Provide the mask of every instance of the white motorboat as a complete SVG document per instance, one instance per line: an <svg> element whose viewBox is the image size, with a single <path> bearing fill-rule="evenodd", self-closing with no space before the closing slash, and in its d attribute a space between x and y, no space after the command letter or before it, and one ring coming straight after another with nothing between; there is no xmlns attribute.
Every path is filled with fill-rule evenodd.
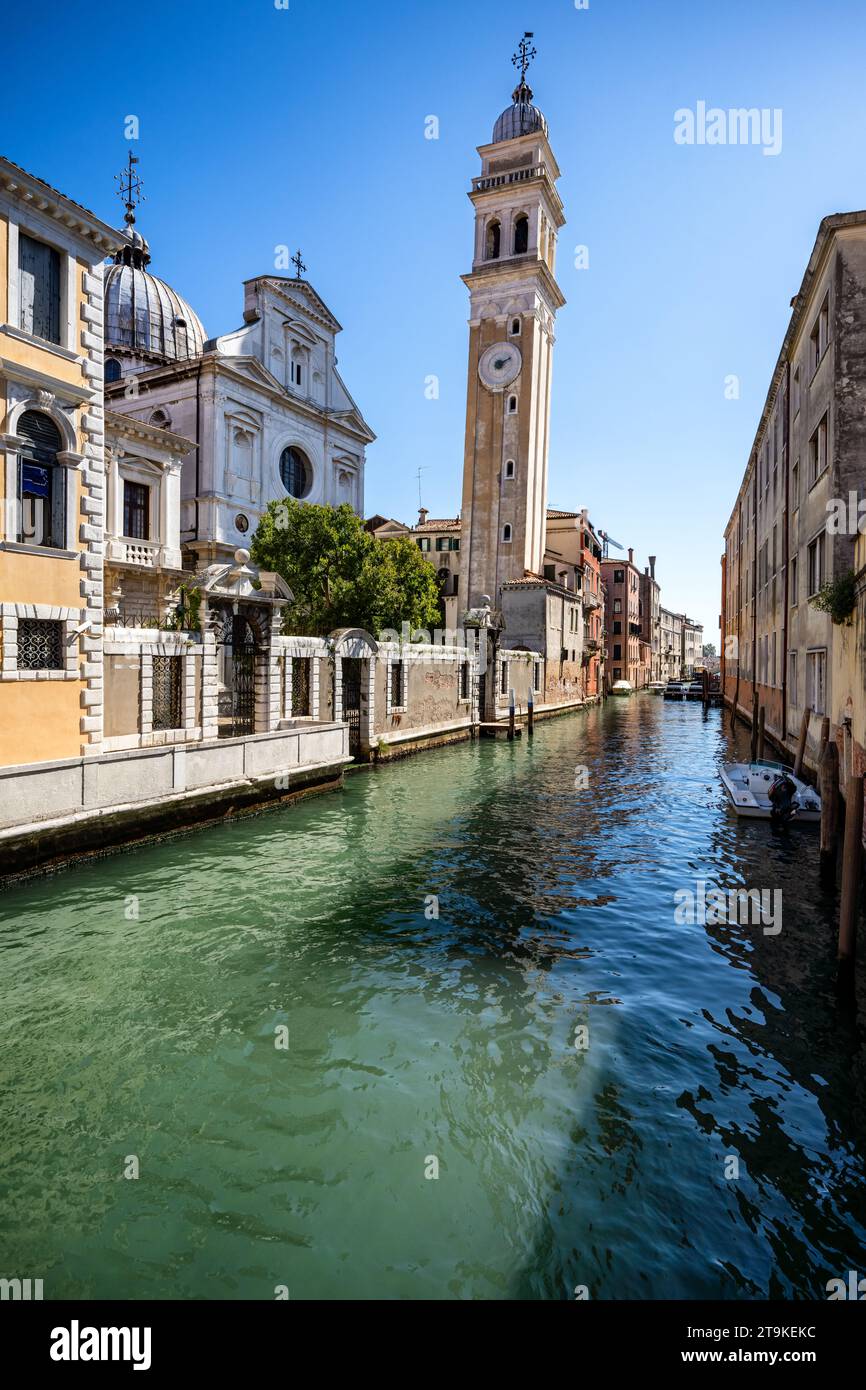
<svg viewBox="0 0 866 1390"><path fill-rule="evenodd" d="M660 695L664 693L667 687L665 682L659 681L651 681L646 688L652 695Z"/></svg>
<svg viewBox="0 0 866 1390"><path fill-rule="evenodd" d="M737 815L749 818L772 819L774 808L771 792L777 787L776 798L778 803L781 790L781 819L791 819L801 822L820 822L821 812L820 798L813 788L794 776L783 764L766 760L753 762L723 764L720 775L724 788ZM791 784L786 788L779 786L783 777Z"/></svg>
<svg viewBox="0 0 866 1390"><path fill-rule="evenodd" d="M635 691L633 686L628 680L618 680L612 685L611 694L614 696L629 696Z"/></svg>

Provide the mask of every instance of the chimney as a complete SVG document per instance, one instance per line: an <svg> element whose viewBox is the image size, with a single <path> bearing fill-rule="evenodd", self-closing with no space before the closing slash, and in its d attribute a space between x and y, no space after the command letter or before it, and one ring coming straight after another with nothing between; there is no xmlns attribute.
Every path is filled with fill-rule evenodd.
<svg viewBox="0 0 866 1390"><path fill-rule="evenodd" d="M630 565L633 565L634 561L634 550L630 547L628 550L628 560Z"/></svg>
<svg viewBox="0 0 866 1390"><path fill-rule="evenodd" d="M422 527L425 523L428 515L428 510L422 506L419 508L418 525Z"/></svg>
<svg viewBox="0 0 866 1390"><path fill-rule="evenodd" d="M651 555L649 557L650 574L653 580L655 579L655 570L656 556Z"/></svg>

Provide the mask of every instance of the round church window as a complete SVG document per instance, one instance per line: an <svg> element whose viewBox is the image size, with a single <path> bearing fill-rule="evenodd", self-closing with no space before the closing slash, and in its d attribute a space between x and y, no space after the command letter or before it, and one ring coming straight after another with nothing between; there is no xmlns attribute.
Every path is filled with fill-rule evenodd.
<svg viewBox="0 0 866 1390"><path fill-rule="evenodd" d="M243 514L238 514L235 518L236 529L242 534L248 532L250 523L247 516Z"/></svg>
<svg viewBox="0 0 866 1390"><path fill-rule="evenodd" d="M280 472L283 484L290 495L296 498L304 497L309 490L312 474L310 465L304 454L294 446L290 446L283 450L280 459Z"/></svg>

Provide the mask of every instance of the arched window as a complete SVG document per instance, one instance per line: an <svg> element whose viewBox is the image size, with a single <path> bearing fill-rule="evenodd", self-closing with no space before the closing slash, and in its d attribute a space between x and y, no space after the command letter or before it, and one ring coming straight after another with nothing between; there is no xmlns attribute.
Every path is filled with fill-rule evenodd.
<svg viewBox="0 0 866 1390"><path fill-rule="evenodd" d="M486 240L486 259L497 259L500 255L501 231L500 223L497 219L488 224Z"/></svg>
<svg viewBox="0 0 866 1390"><path fill-rule="evenodd" d="M520 335L521 330L521 325L519 319L516 318L512 320L510 331L512 336Z"/></svg>
<svg viewBox="0 0 866 1390"><path fill-rule="evenodd" d="M510 459L505 462L505 479L513 479L515 475L515 461Z"/></svg>
<svg viewBox="0 0 866 1390"><path fill-rule="evenodd" d="M104 374L104 382L108 384L119 381L122 375L121 366L118 360L112 358L108 358L105 363Z"/></svg>
<svg viewBox="0 0 866 1390"><path fill-rule="evenodd" d="M312 471L309 463L304 454L297 448L292 445L283 450L280 459L280 473L283 484L290 495L296 498L302 498L308 492L312 478Z"/></svg>
<svg viewBox="0 0 866 1390"><path fill-rule="evenodd" d="M512 528L511 524L507 523L503 526L502 535L502 539L503 543L510 543L512 540Z"/></svg>
<svg viewBox="0 0 866 1390"><path fill-rule="evenodd" d="M514 254L517 255L525 254L528 250L529 228L529 222L528 218L525 214L521 214L515 219L514 228Z"/></svg>
<svg viewBox="0 0 866 1390"><path fill-rule="evenodd" d="M57 461L57 454L62 451L63 443L59 429L50 417L35 411L25 411L19 419L15 433L25 441L20 451L18 487L20 504L18 542L58 549L66 549L66 471Z"/></svg>
<svg viewBox="0 0 866 1390"><path fill-rule="evenodd" d="M517 395L511 395L508 399L508 413L511 414L517 413Z"/></svg>
<svg viewBox="0 0 866 1390"><path fill-rule="evenodd" d="M171 418L165 410L160 408L155 410L150 417L149 423L156 428L167 429L171 429Z"/></svg>

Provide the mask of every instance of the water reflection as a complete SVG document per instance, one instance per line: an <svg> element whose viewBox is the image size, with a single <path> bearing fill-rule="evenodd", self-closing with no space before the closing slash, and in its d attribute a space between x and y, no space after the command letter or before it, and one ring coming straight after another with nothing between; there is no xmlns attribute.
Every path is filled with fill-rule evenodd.
<svg viewBox="0 0 866 1390"><path fill-rule="evenodd" d="M270 1297L277 1282L302 1297L570 1298L581 1284L595 1297L821 1296L828 1277L864 1267L864 1041L860 1016L840 1009L833 987L836 902L818 881L815 832L736 823L724 803L715 768L730 752L730 729L719 713L641 697L539 726L533 743L464 745L352 778L343 794L107 860L3 896L3 1040L7 1074L0 1158L5 1175L3 1265L44 1271L52 1296ZM674 894L696 882L782 889L785 918L778 937L736 923L677 925ZM141 1153L142 1177L136 1185L118 1176L124 1154ZM126 921L122 905L132 893L140 899L140 920ZM277 1026L289 1027L289 1051L274 1048ZM424 1178L429 1156L439 1160L439 1179ZM588 770L586 788L574 788L576 765ZM730 1157L739 1158L739 1179L724 1176ZM424 916L431 894L438 898L439 918Z"/></svg>

